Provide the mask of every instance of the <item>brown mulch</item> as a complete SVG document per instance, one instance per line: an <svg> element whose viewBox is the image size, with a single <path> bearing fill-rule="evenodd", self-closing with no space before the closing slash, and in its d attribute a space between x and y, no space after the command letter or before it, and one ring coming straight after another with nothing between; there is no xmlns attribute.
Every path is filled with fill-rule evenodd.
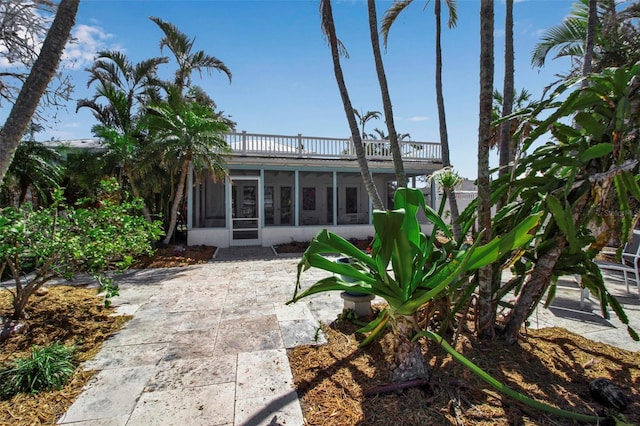
<svg viewBox="0 0 640 426"><path fill-rule="evenodd" d="M398 392L364 397L365 392L388 382L389 372L385 359L390 355L383 348L388 347L388 336L362 350L357 347L363 336L354 333L358 327L348 322L334 323L330 326L323 326L329 344L321 346L302 346L288 350L295 385L302 404L306 424L328 426L371 425L569 425L578 423L524 406L495 390L449 356L435 342L423 341L423 349L432 374L428 384ZM623 389L630 402L624 414L631 425L640 425L640 353L627 351L589 340L561 328L530 330L525 340L514 346L506 346L500 341L478 341L469 333L461 333L455 348L503 383L536 400L565 409L586 414L602 414L604 408L589 395L588 382L599 377L611 379Z"/></svg>
<svg viewBox="0 0 640 426"><path fill-rule="evenodd" d="M178 267L206 263L212 259L217 247L203 245L197 246L175 245L156 249L154 256L143 256L138 259L132 267L136 269L174 267Z"/></svg>
<svg viewBox="0 0 640 426"><path fill-rule="evenodd" d="M302 253L306 250L310 243L309 241L299 242L301 241L292 241L292 242L275 245L276 252L280 254L283 253ZM354 238L348 240L361 250L366 250L370 245L373 237L367 237L369 238L360 239Z"/></svg>
<svg viewBox="0 0 640 426"><path fill-rule="evenodd" d="M63 286L51 286L45 296L33 296L28 307L29 318L25 321L27 328L26 332L10 336L7 340L0 342L0 364L5 364L16 358L29 355L33 346L43 347L57 342L76 347L76 361L80 363L96 355L104 341L112 334L121 328L132 317L124 316L111 316L114 308L104 308L104 297L97 296L95 288ZM0 425L23 425L54 424L80 393L82 388L95 373L77 370L70 383L61 389L32 394L19 394L7 401L0 401ZM8 291L4 290L0 292L0 315L7 317L11 314L11 297Z"/></svg>

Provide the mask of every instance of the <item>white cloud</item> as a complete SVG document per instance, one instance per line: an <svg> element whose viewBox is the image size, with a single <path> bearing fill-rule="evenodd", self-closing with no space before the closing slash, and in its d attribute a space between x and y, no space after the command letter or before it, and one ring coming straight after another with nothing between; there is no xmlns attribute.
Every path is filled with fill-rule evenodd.
<svg viewBox="0 0 640 426"><path fill-rule="evenodd" d="M409 118L406 120L413 122L417 122L428 121L430 118L427 116L414 116Z"/></svg>
<svg viewBox="0 0 640 426"><path fill-rule="evenodd" d="M116 47L107 45L108 40L114 36L106 32L100 27L81 24L75 27L72 34L72 38L71 42L67 44L62 59L63 63L66 68L77 69L84 67L92 63L97 52L106 49L116 49Z"/></svg>

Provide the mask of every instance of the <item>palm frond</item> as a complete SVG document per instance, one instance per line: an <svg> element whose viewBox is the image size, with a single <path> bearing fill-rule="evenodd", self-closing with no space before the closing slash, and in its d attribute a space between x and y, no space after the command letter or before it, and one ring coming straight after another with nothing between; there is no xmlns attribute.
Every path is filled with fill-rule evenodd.
<svg viewBox="0 0 640 426"><path fill-rule="evenodd" d="M320 3L321 25L321 30L323 35L328 43L331 44L331 37L335 37L335 41L338 49L339 56L343 57L348 60L349 55L345 45L342 42L337 36L335 31L332 13L330 0L321 0Z"/></svg>
<svg viewBox="0 0 640 426"><path fill-rule="evenodd" d="M457 24L458 15L457 14L457 5L456 0L446 0L447 7L449 11L448 27L451 28L455 28Z"/></svg>
<svg viewBox="0 0 640 426"><path fill-rule="evenodd" d="M584 41L586 38L586 21L573 17L565 20L562 24L554 26L545 32L542 36L542 41L536 45L532 53L531 64L537 67L542 67L549 53L554 50L558 51L556 57L565 56L570 51L580 51L578 46L582 45L582 52L584 49Z"/></svg>
<svg viewBox="0 0 640 426"><path fill-rule="evenodd" d="M412 0L401 0L393 3L385 13L382 20L380 31L383 37L383 44L386 49L387 45L389 32L391 27L401 12L414 1Z"/></svg>

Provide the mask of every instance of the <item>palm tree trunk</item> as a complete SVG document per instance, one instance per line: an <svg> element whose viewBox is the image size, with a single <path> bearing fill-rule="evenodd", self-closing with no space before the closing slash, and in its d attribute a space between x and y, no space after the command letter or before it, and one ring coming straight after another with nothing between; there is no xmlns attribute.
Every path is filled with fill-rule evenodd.
<svg viewBox="0 0 640 426"><path fill-rule="evenodd" d="M589 0L588 18L587 25L586 43L583 61L582 76L585 77L589 75L592 71L593 54L598 21L597 12L597 0ZM582 88L587 87L587 81L583 79ZM615 5L612 9L615 10Z"/></svg>
<svg viewBox="0 0 640 426"><path fill-rule="evenodd" d="M377 15L376 11L375 0L368 0L368 6L369 24L372 46L378 79L380 87L385 118L389 136L390 145L398 187L407 187L407 177L404 168L397 132L396 132L391 101L384 66L382 59L379 41L379 35L377 27Z"/></svg>
<svg viewBox="0 0 640 426"><path fill-rule="evenodd" d="M441 0L435 0L434 6L436 19L436 82L436 98L437 104L442 155L442 163L444 167L451 167L450 152L443 93L442 78L442 70L441 25ZM455 194L455 188L446 189L449 202L454 238L459 241L461 234L461 228L458 222L459 212L457 201Z"/></svg>
<svg viewBox="0 0 640 426"><path fill-rule="evenodd" d="M505 35L505 69L503 91L502 117L512 114L514 99L514 71L513 18L513 0L506 0ZM510 174L514 165L509 166L511 158L515 157L515 151L511 137L511 121L507 121L502 123L500 130L500 143L499 148L500 152L499 163L499 176ZM498 209L506 202L506 193L505 196L500 202Z"/></svg>
<svg viewBox="0 0 640 426"><path fill-rule="evenodd" d="M170 219L169 225L165 239L163 240L163 244L167 245L170 243L176 228L178 210L184 194L184 191L188 174L190 159L188 155L183 162L181 169L180 177L173 201L171 206Z"/></svg>
<svg viewBox="0 0 640 426"><path fill-rule="evenodd" d="M146 204L146 202L141 195L140 191L134 181L132 174L127 166L124 166L124 173L127 177L132 192L135 197L143 201L143 205L142 210L145 218L149 223L152 220L150 211Z"/></svg>
<svg viewBox="0 0 640 426"><path fill-rule="evenodd" d="M493 35L494 31L494 5L493 0L481 0L480 19L481 52L480 57L480 94L479 117L478 154L478 228L482 231L481 244L487 244L491 239L491 213L489 159L494 69ZM479 318L478 331L479 337L488 338L493 338L494 334L495 314L493 307L493 293L492 266L489 265L478 270L479 284L478 314Z"/></svg>
<svg viewBox="0 0 640 426"><path fill-rule="evenodd" d="M372 202L374 209L384 210L384 206L373 181L373 178L368 166L358 126L345 82L340 62L340 54L339 49L332 12L331 0L321 0L322 25L331 49L334 71L339 90L348 122L357 158L365 188Z"/></svg>
<svg viewBox="0 0 640 426"><path fill-rule="evenodd" d="M75 23L75 19L80 0L61 0L54 20L48 32L36 61L29 75L24 83L4 125L0 131L0 182L2 181L13 159L15 153L43 94L56 71L65 46L69 38L71 30Z"/></svg>
<svg viewBox="0 0 640 426"><path fill-rule="evenodd" d="M549 285L553 276L553 270L559 258L566 243L566 238L556 237L556 246L551 249L538 260L532 274L523 287L514 307L506 318L506 325L502 333L504 339L507 344L514 344L517 340L520 329L532 311L538 304Z"/></svg>

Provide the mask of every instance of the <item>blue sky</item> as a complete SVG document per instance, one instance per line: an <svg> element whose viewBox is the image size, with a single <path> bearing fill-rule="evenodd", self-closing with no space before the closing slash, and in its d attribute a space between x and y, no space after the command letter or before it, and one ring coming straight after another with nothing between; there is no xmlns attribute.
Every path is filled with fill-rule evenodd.
<svg viewBox="0 0 640 426"><path fill-rule="evenodd" d="M86 89L87 74L85 70L97 49L122 49L133 62L160 55L159 44L162 32L148 17L156 16L173 23L185 33L196 38L195 49L201 49L223 61L234 75L231 85L224 74L214 73L195 80L216 102L219 109L232 116L239 131L287 135L300 133L311 136L348 137L349 131L333 72L330 51L320 31L318 1L299 0L277 1L218 0L178 1L141 0L136 1L82 0L80 5L75 32L78 43L68 51L67 57L75 60L71 74L76 87L74 99L90 97L94 89ZM438 142L439 136L434 84L434 18L432 4L417 0L398 19L391 31L384 58L398 132L411 134L413 140ZM443 32L444 92L453 165L464 177L476 177L479 73L479 0L458 0L458 27ZM371 51L365 0L334 1L334 14L338 35L348 49L351 58L342 62L353 106L361 110L383 110ZM515 1L516 88L527 88L536 99L557 74L567 70L569 64L566 60L550 61L544 69L531 69L530 55L543 30L561 22L571 10L572 0ZM87 110L76 113L74 100L66 111L58 112L58 122L38 137L68 139L90 137L94 119ZM503 76L504 2L496 0L496 56L495 85L501 89ZM377 7L380 18L392 2L379 0ZM160 69L161 76L168 77L175 68L170 63ZM384 129L384 121L369 123L368 132L377 127ZM497 153L492 153L492 162L497 162Z"/></svg>

